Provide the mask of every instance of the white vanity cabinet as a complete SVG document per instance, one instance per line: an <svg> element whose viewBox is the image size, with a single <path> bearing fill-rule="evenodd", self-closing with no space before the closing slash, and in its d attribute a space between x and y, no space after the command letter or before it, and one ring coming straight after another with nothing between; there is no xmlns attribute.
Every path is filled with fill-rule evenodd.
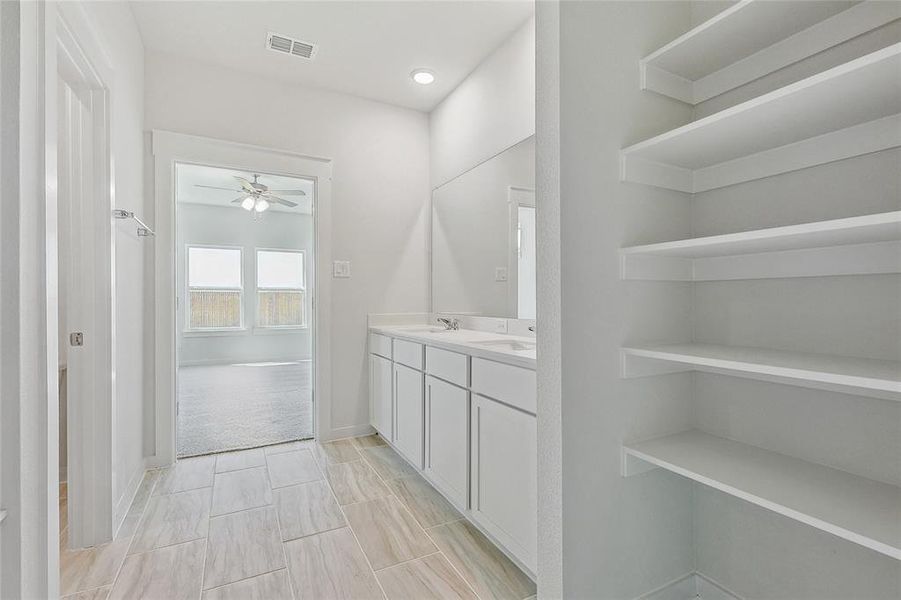
<svg viewBox="0 0 901 600"><path fill-rule="evenodd" d="M370 354L370 413L371 424L384 439L393 440L392 413L393 402L392 397L393 393L392 378L393 371L391 361L381 356Z"/></svg>
<svg viewBox="0 0 901 600"><path fill-rule="evenodd" d="M395 433L393 441L396 448L401 453L415 466L419 469L423 468L424 415L424 381L422 372L408 366L395 362L394 369Z"/></svg>
<svg viewBox="0 0 901 600"><path fill-rule="evenodd" d="M426 443L425 472L441 491L457 505L464 508L468 508L469 474L468 464L469 452L469 417L470 395L468 390L430 375L426 375Z"/></svg>
<svg viewBox="0 0 901 600"><path fill-rule="evenodd" d="M434 347L428 338L419 343L408 332L393 338L388 330L385 335L370 334L370 377L371 423L396 450L474 523L530 572L536 573L537 535L537 464L536 375L534 369L503 362L505 355L493 360L472 355L471 348Z"/></svg>
<svg viewBox="0 0 901 600"><path fill-rule="evenodd" d="M534 407L534 390L526 387L528 380L534 381L534 371L473 358L473 391L471 403L471 510L472 518L534 572L537 560L537 417L520 407ZM503 377L509 379L505 385L498 386L494 378L488 387L499 396L503 396L507 403L492 399L475 392L485 389L478 387L480 366L477 360L490 370L503 372Z"/></svg>
<svg viewBox="0 0 901 600"><path fill-rule="evenodd" d="M392 346L390 338L377 334L369 334L369 363L370 367L369 378L370 423L382 437L389 441L393 439L393 381Z"/></svg>

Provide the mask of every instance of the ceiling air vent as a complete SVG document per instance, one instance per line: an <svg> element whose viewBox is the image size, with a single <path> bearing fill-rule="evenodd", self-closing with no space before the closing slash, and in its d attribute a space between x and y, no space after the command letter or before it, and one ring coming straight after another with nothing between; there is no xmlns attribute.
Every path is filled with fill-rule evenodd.
<svg viewBox="0 0 901 600"><path fill-rule="evenodd" d="M267 36L266 48L279 53L288 54L305 59L312 60L318 51L318 47L314 44L295 39L275 33L269 32Z"/></svg>

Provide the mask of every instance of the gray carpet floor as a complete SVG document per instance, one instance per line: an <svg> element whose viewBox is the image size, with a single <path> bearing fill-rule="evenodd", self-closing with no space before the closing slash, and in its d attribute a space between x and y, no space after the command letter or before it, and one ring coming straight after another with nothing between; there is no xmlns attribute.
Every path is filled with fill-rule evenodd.
<svg viewBox="0 0 901 600"><path fill-rule="evenodd" d="M292 363L258 363L243 365L221 365L180 367L178 372L179 406L177 439L178 457L184 457L247 448L309 438L313 436L311 361Z"/></svg>

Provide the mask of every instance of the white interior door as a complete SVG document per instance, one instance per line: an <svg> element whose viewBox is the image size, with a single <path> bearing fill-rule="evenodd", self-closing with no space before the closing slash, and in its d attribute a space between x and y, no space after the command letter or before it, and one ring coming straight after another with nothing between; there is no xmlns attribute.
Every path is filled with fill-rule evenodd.
<svg viewBox="0 0 901 600"><path fill-rule="evenodd" d="M112 407L95 400L112 398L111 330L112 326L111 294L99 272L104 264L110 264L111 250L109 232L110 212L97 204L98 163L98 122L98 98L89 89L80 89L61 78L59 85L58 196L60 359L66 370L64 397L66 402L68 441L64 457L67 463L69 526L69 547L89 546L110 539L112 535L112 448L108 446L110 438Z"/></svg>

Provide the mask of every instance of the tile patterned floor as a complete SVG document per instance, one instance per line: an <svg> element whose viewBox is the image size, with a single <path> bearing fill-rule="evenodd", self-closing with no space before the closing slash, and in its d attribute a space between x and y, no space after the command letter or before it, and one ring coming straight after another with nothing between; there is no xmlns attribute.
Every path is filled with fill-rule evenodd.
<svg viewBox="0 0 901 600"><path fill-rule="evenodd" d="M181 460L172 468L148 472L117 539L99 547L80 550L65 550L66 528L61 518L61 587L67 600L156 599L226 600L433 599L525 599L535 596L535 585L422 478L376 435L321 444L307 441ZM65 487L61 487L60 510L65 513Z"/></svg>

